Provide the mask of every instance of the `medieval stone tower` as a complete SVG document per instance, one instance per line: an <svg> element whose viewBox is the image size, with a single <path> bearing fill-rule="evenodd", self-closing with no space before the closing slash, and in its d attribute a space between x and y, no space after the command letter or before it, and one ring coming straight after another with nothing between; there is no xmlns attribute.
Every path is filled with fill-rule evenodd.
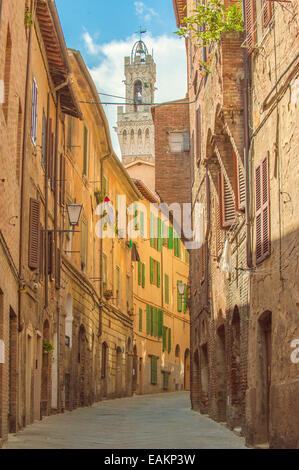
<svg viewBox="0 0 299 470"><path fill-rule="evenodd" d="M154 190L155 167L154 146L154 126L151 113L151 106L154 102L154 98L156 77L156 65L144 42L141 39L134 44L132 51L131 57L125 57L124 61L125 69L126 103L125 108L119 105L118 110L117 132L121 150L123 163L132 178L139 179L143 181L150 189Z"/></svg>

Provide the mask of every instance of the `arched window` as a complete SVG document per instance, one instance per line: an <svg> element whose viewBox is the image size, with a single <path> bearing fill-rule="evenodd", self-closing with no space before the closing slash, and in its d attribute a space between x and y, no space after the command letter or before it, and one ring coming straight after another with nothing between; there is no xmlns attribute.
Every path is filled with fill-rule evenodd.
<svg viewBox="0 0 299 470"><path fill-rule="evenodd" d="M124 153L126 153L127 145L127 132L125 129L123 132L123 137L122 142L123 140L123 145Z"/></svg>
<svg viewBox="0 0 299 470"><path fill-rule="evenodd" d="M102 344L102 359L101 376L102 378L106 378L107 368L107 362L108 350L108 346L105 342L103 343Z"/></svg>
<svg viewBox="0 0 299 470"><path fill-rule="evenodd" d="M131 154L134 153L134 131L132 128L130 135L130 152Z"/></svg>
<svg viewBox="0 0 299 470"><path fill-rule="evenodd" d="M150 153L150 133L148 127L145 132L145 153L148 154Z"/></svg>
<svg viewBox="0 0 299 470"><path fill-rule="evenodd" d="M138 105L142 104L142 82L139 80L137 80L134 85L134 107L135 113L138 109Z"/></svg>
<svg viewBox="0 0 299 470"><path fill-rule="evenodd" d="M137 137L138 145L138 151L139 153L142 152L142 132L140 128L138 131L138 139Z"/></svg>

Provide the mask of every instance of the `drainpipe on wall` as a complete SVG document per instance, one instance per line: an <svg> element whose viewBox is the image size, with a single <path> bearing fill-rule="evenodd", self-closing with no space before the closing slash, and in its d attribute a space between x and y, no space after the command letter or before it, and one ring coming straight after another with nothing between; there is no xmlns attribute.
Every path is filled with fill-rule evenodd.
<svg viewBox="0 0 299 470"><path fill-rule="evenodd" d="M23 132L22 162L21 179L20 213L20 224L19 247L19 282L18 305L18 314L19 328L20 326L22 301L21 286L23 267L23 233L24 213L25 184L26 156L27 130L28 112L28 107L30 92L29 83L30 85L30 76L31 54L32 33L33 23L30 27L28 43L27 54L27 61L26 82L25 86L24 109ZM33 11L34 0L31 0L31 11Z"/></svg>
<svg viewBox="0 0 299 470"><path fill-rule="evenodd" d="M249 125L249 94L248 90L249 84L249 61L247 49L248 48L244 47L244 71L245 75L244 82L243 94L244 104L244 138L245 142L244 155L245 180L246 196L246 209L245 213L246 221L246 247L247 267L250 268L252 267L252 258L251 235L250 205L250 154L249 150L250 146ZM246 17L245 0L242 0L242 5L244 22L246 23ZM244 38L246 41L246 30L244 33Z"/></svg>

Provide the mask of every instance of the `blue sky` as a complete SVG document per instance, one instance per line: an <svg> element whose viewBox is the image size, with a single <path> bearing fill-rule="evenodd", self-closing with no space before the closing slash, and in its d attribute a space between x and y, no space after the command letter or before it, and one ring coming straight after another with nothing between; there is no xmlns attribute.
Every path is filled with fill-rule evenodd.
<svg viewBox="0 0 299 470"><path fill-rule="evenodd" d="M155 101L163 101L181 98L185 96L187 87L186 80L186 58L184 41L177 37L173 32L177 29L171 0L146 0L142 1L130 0L116 0L112 1L102 0L55 0L66 41L68 47L80 50L99 91L124 96L124 86L122 82L124 75L123 67L124 57L130 55L133 44L139 38L135 33L139 30L140 26L148 31L144 38L149 50L154 50L154 56L157 66L157 89ZM116 106L105 105L104 109L107 115L110 126L112 140L116 153L120 155L116 133L113 129L116 124Z"/></svg>

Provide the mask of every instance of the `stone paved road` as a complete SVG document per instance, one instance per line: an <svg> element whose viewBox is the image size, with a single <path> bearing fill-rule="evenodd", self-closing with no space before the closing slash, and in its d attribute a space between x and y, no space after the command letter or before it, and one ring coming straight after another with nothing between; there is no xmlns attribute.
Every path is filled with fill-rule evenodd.
<svg viewBox="0 0 299 470"><path fill-rule="evenodd" d="M81 408L74 411L45 418L40 422L35 423L16 435L10 435L7 447L9 449L140 449L194 449L198 448L209 449L219 448L224 449L231 448L240 449L245 448L244 439L235 435L225 427L198 413L191 411L190 407L189 394L185 392L142 396L100 402L88 408Z"/></svg>

